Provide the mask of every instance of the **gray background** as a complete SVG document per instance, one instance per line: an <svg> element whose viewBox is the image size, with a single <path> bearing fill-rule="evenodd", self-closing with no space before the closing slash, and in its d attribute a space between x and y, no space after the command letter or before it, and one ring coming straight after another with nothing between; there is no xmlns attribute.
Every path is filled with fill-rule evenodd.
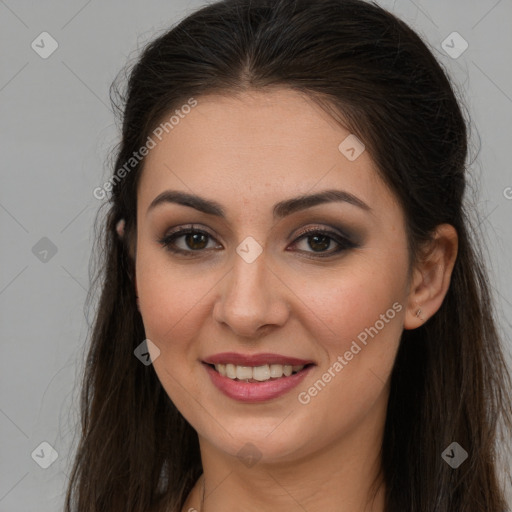
<svg viewBox="0 0 512 512"><path fill-rule="evenodd" d="M92 189L103 184L110 172L105 161L118 136L108 97L108 88L117 73L144 43L204 3L202 1L171 0L132 1L28 1L0 0L0 122L2 136L0 206L1 246L0 258L0 334L2 353L0 361L0 512L55 511L62 507L66 478L69 471L77 417L78 393L75 377L80 373L88 327L84 312L84 302L89 284L88 265L92 245L93 221L101 202L93 197ZM480 215L502 328L509 348L512 311L512 274L509 263L511 250L512 176L510 160L512 108L512 0L395 0L378 2L398 14L424 37L452 76L469 109L474 125L473 141L476 148L481 138L481 149L471 167ZM462 55L454 59L443 50L442 42L456 30L470 45ZM45 30L59 43L56 51L44 60L30 45ZM50 451L38 447L45 440L59 453L56 461L45 470L31 456L35 449L45 461ZM46 236L58 252L40 252L50 246ZM51 46L46 38L45 51Z"/></svg>

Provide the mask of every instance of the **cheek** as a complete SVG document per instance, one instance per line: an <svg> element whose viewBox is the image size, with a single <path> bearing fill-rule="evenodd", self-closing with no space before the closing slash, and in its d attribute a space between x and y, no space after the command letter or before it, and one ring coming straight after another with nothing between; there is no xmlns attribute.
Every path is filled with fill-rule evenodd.
<svg viewBox="0 0 512 512"><path fill-rule="evenodd" d="M318 428L325 422L344 422L350 415L354 420L364 414L381 394L392 370L402 331L405 312L406 260L395 253L394 258L385 258L380 254L380 261L359 258L359 264L338 272L329 279L324 280L304 279L298 284L302 301L308 307L303 310L302 325L307 324L316 344L321 347L324 354L321 365L316 374L316 379L301 388L303 405L307 402L318 411ZM343 404L338 415L332 408L332 404Z"/></svg>
<svg viewBox="0 0 512 512"><path fill-rule="evenodd" d="M356 339L360 333L363 342L365 332L376 323L378 331L389 331L391 324L399 326L393 330L395 334L401 331L401 320L403 316L406 282L405 266L401 266L401 260L394 264L386 262L382 259L379 265L375 260L359 258L356 264L344 267L318 278L311 275L301 277L299 281L295 276L294 290L304 306L303 311L303 322L309 317L310 331L318 333L318 337L324 340L329 351L343 349L350 346L350 340Z"/></svg>
<svg viewBox="0 0 512 512"><path fill-rule="evenodd" d="M186 344L188 340L197 335L198 319L204 309L204 302L218 279L211 273L199 268L195 265L173 265L169 258L162 254L163 249L146 249L142 247L137 257L136 273L137 277L137 286L141 312L147 337L155 340L161 349L174 351Z"/></svg>
<svg viewBox="0 0 512 512"><path fill-rule="evenodd" d="M197 340L199 327L204 320L204 301L215 282L206 276L204 272L180 272L159 254L141 251L137 263L137 286L141 311L146 337L158 346L160 354L153 362L153 367L158 378L169 397L188 421L192 420L194 410L192 397L199 397L202 389L195 383L200 381L191 374L191 367L196 371L201 367L196 363L199 356Z"/></svg>

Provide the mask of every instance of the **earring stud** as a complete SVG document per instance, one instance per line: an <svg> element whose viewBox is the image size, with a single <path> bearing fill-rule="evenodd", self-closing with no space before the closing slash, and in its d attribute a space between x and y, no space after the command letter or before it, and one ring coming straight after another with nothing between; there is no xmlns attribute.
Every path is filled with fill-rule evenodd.
<svg viewBox="0 0 512 512"><path fill-rule="evenodd" d="M417 314L416 312L416 317L419 317L421 313L421 309L418 309Z"/></svg>

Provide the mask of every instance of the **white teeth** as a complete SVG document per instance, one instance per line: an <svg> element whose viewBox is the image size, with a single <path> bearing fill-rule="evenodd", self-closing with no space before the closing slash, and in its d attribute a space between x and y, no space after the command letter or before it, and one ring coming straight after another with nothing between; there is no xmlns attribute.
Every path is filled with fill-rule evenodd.
<svg viewBox="0 0 512 512"><path fill-rule="evenodd" d="M265 366L261 366L255 367L253 369L253 378L258 381L264 381L269 379L270 377L270 370L269 365L263 365Z"/></svg>
<svg viewBox="0 0 512 512"><path fill-rule="evenodd" d="M283 373L283 366L278 364L271 364L270 367L270 376L274 378L278 378L282 377Z"/></svg>
<svg viewBox="0 0 512 512"><path fill-rule="evenodd" d="M253 371L251 367L245 366L238 366L237 364L236 369L236 376L238 380L244 380L253 378Z"/></svg>
<svg viewBox="0 0 512 512"><path fill-rule="evenodd" d="M272 378L280 378L284 376L289 376L300 371L304 368L304 365L293 365L268 364L256 367L246 366L242 366L231 364L215 364L215 369L223 376L225 376L231 379L246 380L253 379L260 382L268 380Z"/></svg>
<svg viewBox="0 0 512 512"><path fill-rule="evenodd" d="M231 364L226 364L226 375L227 377L232 379L236 379L236 369L235 365ZM216 367L217 369L217 364Z"/></svg>

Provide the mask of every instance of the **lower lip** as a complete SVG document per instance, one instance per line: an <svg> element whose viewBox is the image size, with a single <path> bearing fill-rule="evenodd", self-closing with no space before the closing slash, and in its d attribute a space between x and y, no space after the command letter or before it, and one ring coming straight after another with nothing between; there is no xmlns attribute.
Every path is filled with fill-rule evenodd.
<svg viewBox="0 0 512 512"><path fill-rule="evenodd" d="M277 379L253 383L235 380L223 376L210 366L203 363L214 385L227 396L238 401L249 402L260 402L270 400L283 395L298 385L306 376L313 367L313 365L307 367L295 374Z"/></svg>

